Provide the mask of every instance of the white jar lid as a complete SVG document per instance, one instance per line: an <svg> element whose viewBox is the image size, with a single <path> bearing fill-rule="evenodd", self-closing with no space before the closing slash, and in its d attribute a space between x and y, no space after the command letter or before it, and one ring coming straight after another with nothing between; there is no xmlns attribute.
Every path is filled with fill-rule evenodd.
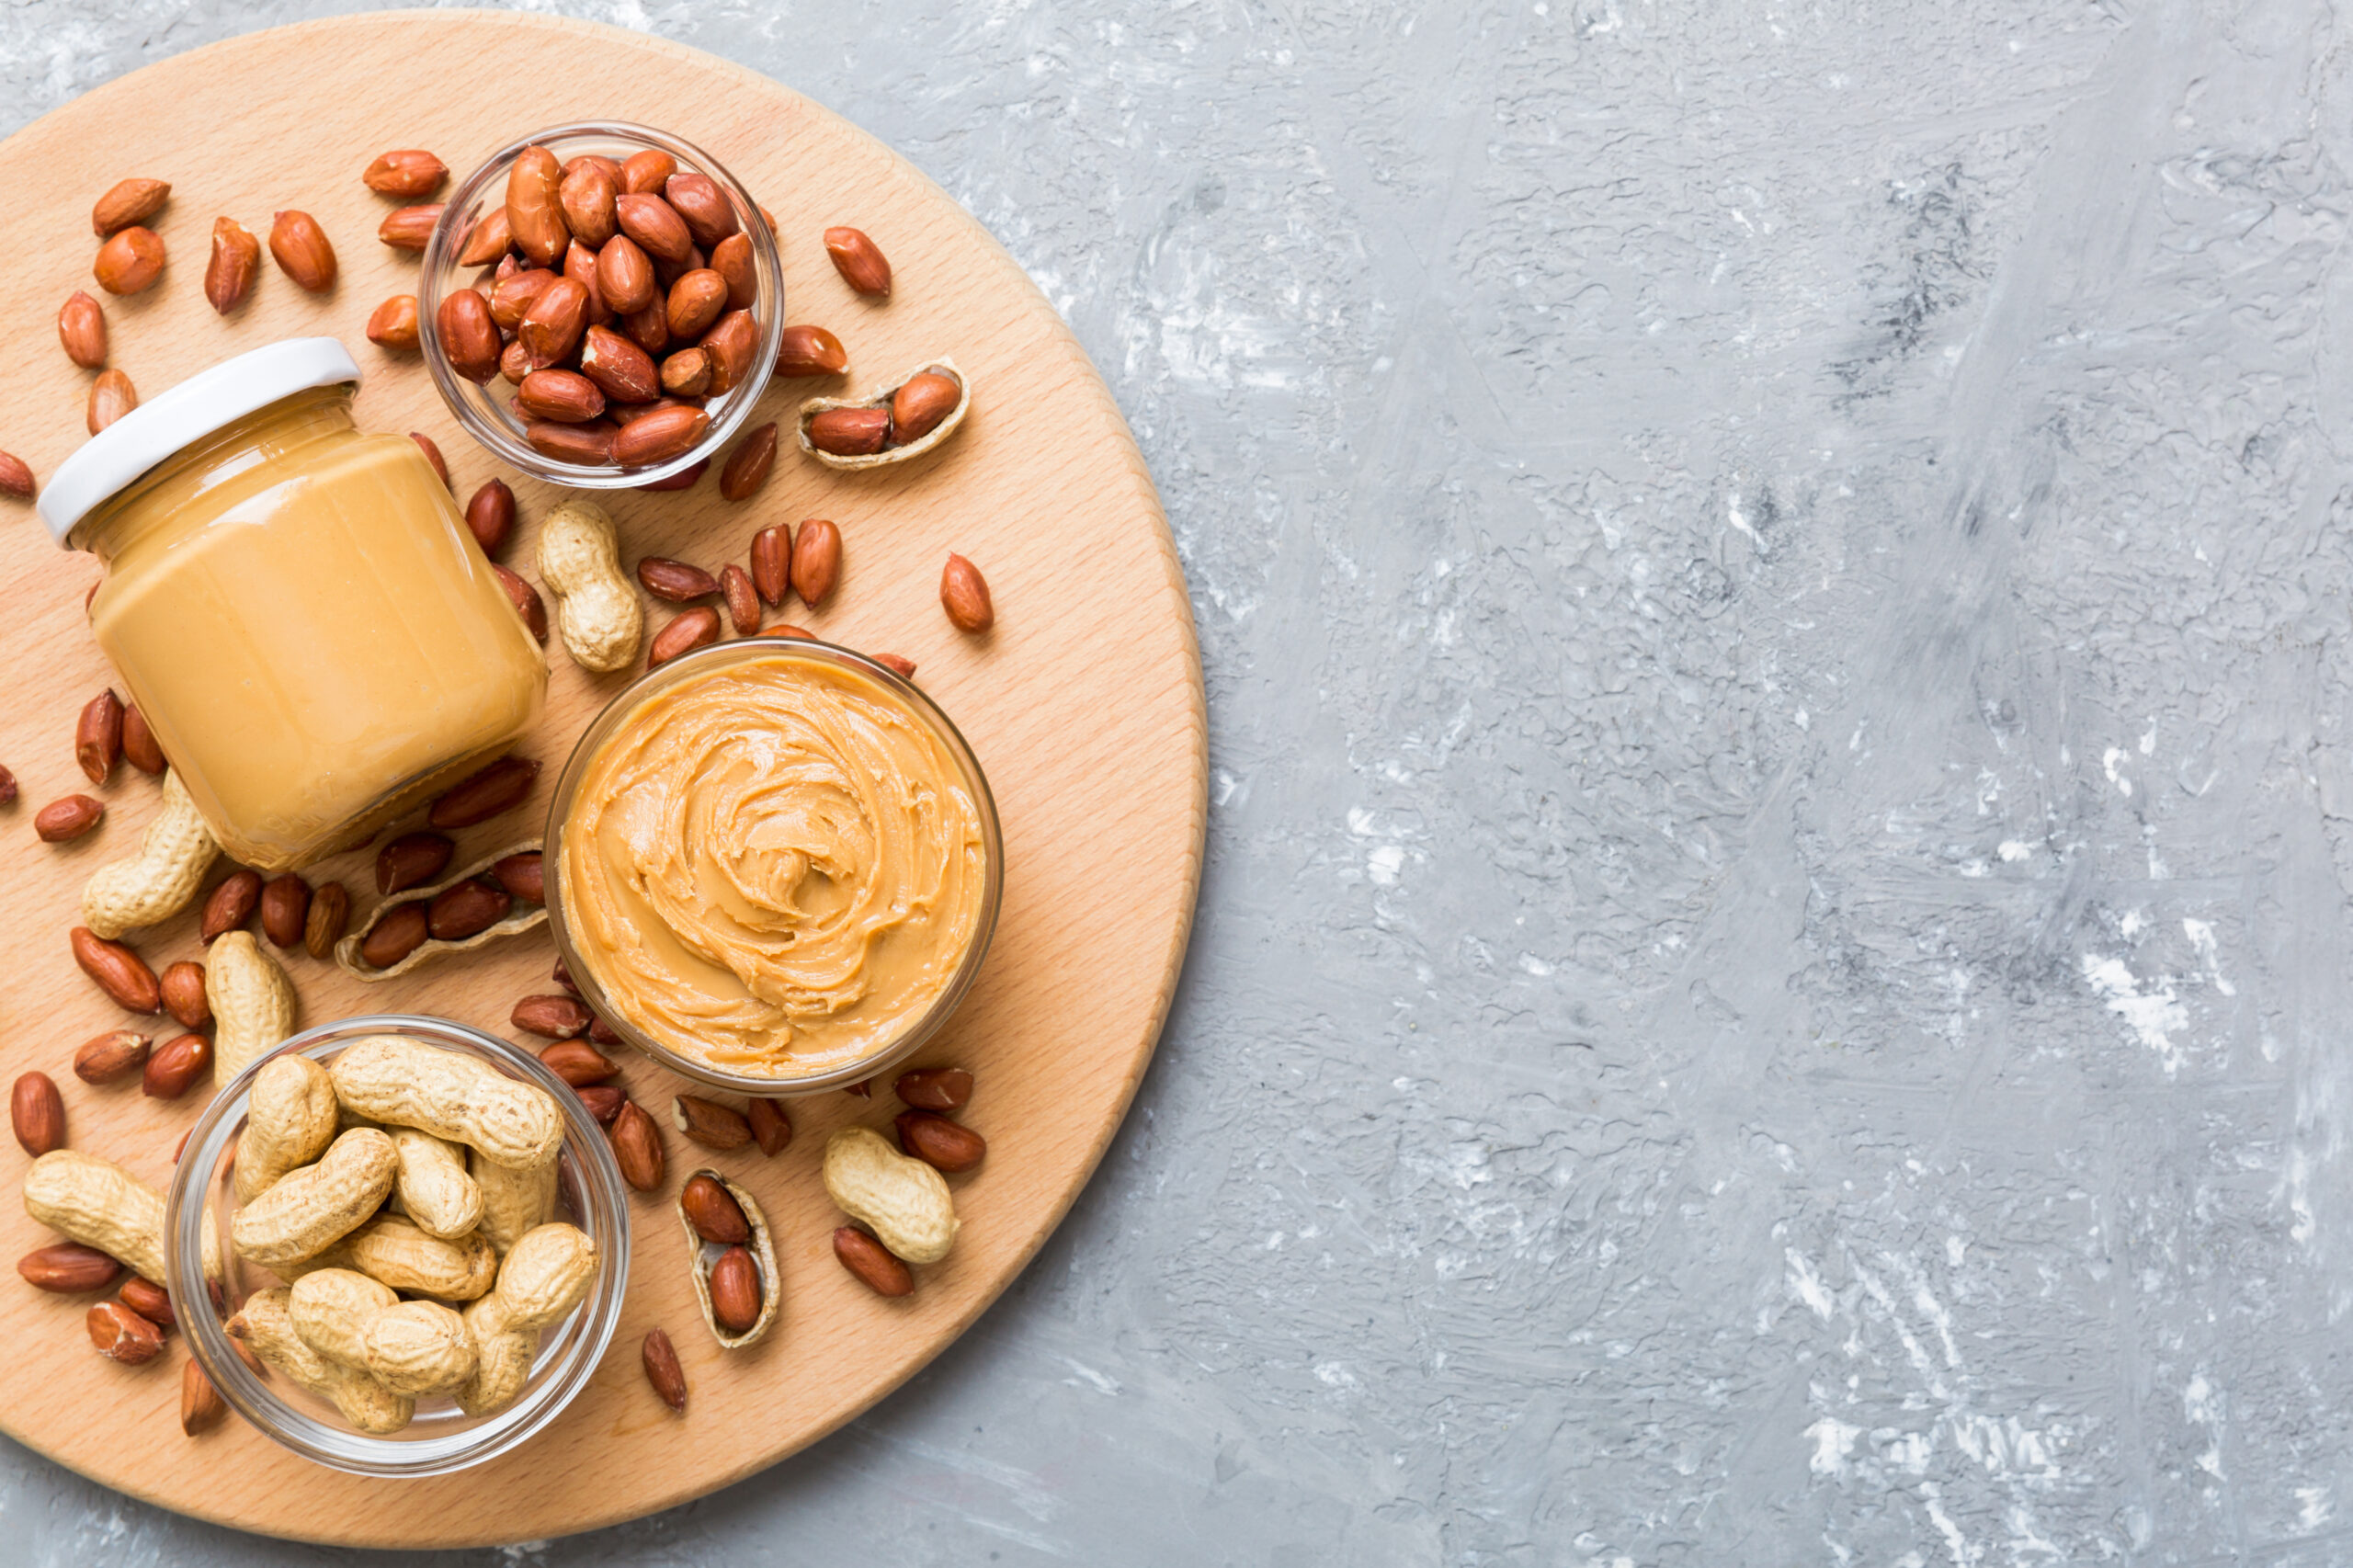
<svg viewBox="0 0 2353 1568"><path fill-rule="evenodd" d="M58 466L38 497L37 510L55 542L70 549L72 530L90 511L187 446L261 408L302 390L360 381L360 371L348 352L332 336L290 339L238 356L195 375L134 409L89 440Z"/></svg>

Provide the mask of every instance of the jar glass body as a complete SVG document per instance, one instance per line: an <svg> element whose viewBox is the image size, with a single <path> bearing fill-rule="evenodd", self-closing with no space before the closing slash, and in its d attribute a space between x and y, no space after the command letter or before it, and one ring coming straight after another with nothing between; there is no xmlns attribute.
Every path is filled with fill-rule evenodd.
<svg viewBox="0 0 2353 1568"><path fill-rule="evenodd" d="M267 872L290 869L369 838L381 826L501 752L538 717L547 665L466 528L453 496L409 437L363 433L353 424L349 386L307 389L235 420L160 464L88 515L71 540L104 561L108 574L89 606L93 631L213 832L233 859Z"/></svg>

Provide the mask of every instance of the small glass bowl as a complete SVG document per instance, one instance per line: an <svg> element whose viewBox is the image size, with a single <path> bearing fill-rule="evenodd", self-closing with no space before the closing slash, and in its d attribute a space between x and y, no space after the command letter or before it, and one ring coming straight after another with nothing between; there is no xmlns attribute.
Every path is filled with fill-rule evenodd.
<svg viewBox="0 0 2353 1568"><path fill-rule="evenodd" d="M402 1478L442 1474L479 1464L518 1446L549 1425L589 1382L618 1325L629 1276L631 1228L628 1195L606 1137L577 1096L528 1051L458 1023L416 1016L380 1015L353 1017L306 1030L251 1063L218 1093L189 1133L167 1195L165 1222L172 1308L194 1357L230 1406L276 1441L314 1461L356 1474ZM559 1155L558 1213L593 1238L600 1260L597 1278L578 1308L545 1332L528 1382L515 1402L489 1417L468 1416L447 1397L419 1398L413 1424L396 1435L375 1437L351 1429L328 1401L298 1388L279 1370L261 1380L233 1349L224 1325L251 1292L278 1282L276 1276L237 1257L229 1239L234 1210L233 1155L253 1081L266 1062L296 1051L325 1064L359 1038L395 1034L473 1056L551 1095L564 1115L567 1131ZM224 1275L222 1305L215 1306L201 1270L201 1240L207 1219L216 1226Z"/></svg>
<svg viewBox="0 0 2353 1568"><path fill-rule="evenodd" d="M757 204L743 185L706 152L665 132L631 123L582 121L539 131L505 146L462 181L449 199L423 255L417 289L419 341L426 367L453 416L479 442L514 468L549 483L591 489L636 488L670 477L716 455L750 418L774 369L785 323L783 279L778 245ZM452 370L438 339L438 309L445 293L470 285L478 267L461 267L457 259L478 219L505 203L508 171L524 148L543 146L562 163L590 153L622 160L651 148L670 153L682 170L709 176L725 194L752 245L759 296L751 309L761 334L751 371L742 383L708 403L710 426L697 446L665 462L632 469L563 462L531 447L506 403L514 389L502 375L478 385Z"/></svg>
<svg viewBox="0 0 2353 1568"><path fill-rule="evenodd" d="M839 1088L881 1074L914 1054L943 1027L973 984L992 939L1002 899L1003 842L995 799L970 745L950 720L918 687L864 654L814 640L756 637L710 645L672 659L620 691L582 733L556 782L544 838L549 926L567 971L595 1011L629 1044L681 1076L750 1097L790 1098ZM981 907L971 945L948 986L929 1009L903 1034L861 1058L823 1073L786 1078L735 1074L683 1057L641 1031L611 1001L569 929L561 880L563 836L574 798L597 752L642 702L659 691L736 663L775 657L798 658L853 672L900 696L946 745L978 806L987 862Z"/></svg>

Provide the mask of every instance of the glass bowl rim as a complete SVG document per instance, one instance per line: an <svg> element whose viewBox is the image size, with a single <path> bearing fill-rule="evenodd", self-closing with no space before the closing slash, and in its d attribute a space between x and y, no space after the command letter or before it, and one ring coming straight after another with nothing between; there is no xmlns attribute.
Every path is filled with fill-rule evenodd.
<svg viewBox="0 0 2353 1568"><path fill-rule="evenodd" d="M973 747L938 703L914 683L867 654L821 640L762 634L696 648L637 676L611 698L583 729L557 778L542 838L549 928L568 973L597 1015L630 1046L671 1071L705 1085L752 1097L794 1098L847 1086L879 1075L913 1055L948 1023L974 984L994 937L1002 905L1004 869L1003 834L995 795ZM981 908L972 941L948 986L910 1028L879 1051L823 1074L783 1080L731 1073L684 1058L637 1028L612 1004L574 941L563 905L561 871L563 825L592 759L640 702L689 676L753 658L809 658L871 678L928 724L956 759L978 804L987 861Z"/></svg>
<svg viewBox="0 0 2353 1568"><path fill-rule="evenodd" d="M637 489L674 476L713 456L750 421L771 379L785 324L785 289L780 248L750 189L722 164L690 142L650 126L621 120L581 120L541 128L498 149L452 187L420 259L416 290L420 352L443 403L462 428L494 457L547 483L593 490ZM523 150L569 138L595 138L640 142L714 179L738 207L738 219L754 245L756 277L774 306L761 322L761 302L753 306L761 338L746 380L722 397L733 401L692 449L665 462L631 470L562 462L540 452L482 411L466 392L477 385L457 376L439 347L437 307L455 280L469 270L455 260L465 237L456 233L458 217L506 173Z"/></svg>
<svg viewBox="0 0 2353 1568"><path fill-rule="evenodd" d="M578 1096L528 1049L454 1020L422 1014L358 1014L301 1030L249 1062L215 1094L187 1137L165 1199L167 1290L190 1354L231 1408L281 1446L315 1462L348 1473L395 1479L452 1474L511 1451L546 1429L589 1386L611 1345L625 1303L632 1240L631 1198L608 1140ZM369 1034L418 1033L519 1070L521 1079L553 1095L565 1120L564 1150L579 1164L581 1183L610 1218L591 1234L600 1252L598 1279L575 1311L588 1314L563 1365L534 1403L511 1405L467 1430L440 1438L398 1440L334 1426L281 1399L231 1347L222 1312L214 1312L200 1258L205 1213L229 1140L228 1129L247 1104L253 1082L266 1063L287 1053L337 1050ZM324 1441L307 1435L315 1426Z"/></svg>

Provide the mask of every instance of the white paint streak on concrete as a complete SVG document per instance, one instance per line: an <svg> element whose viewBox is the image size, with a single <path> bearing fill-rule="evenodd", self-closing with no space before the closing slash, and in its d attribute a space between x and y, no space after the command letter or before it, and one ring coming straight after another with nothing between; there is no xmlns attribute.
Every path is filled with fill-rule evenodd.
<svg viewBox="0 0 2353 1568"><path fill-rule="evenodd" d="M2123 1018L2140 1042L2156 1054L2167 1077L2177 1073L2186 1058L2172 1036L2188 1027L2188 1014L2177 999L2171 979L2162 977L2144 983L2120 959L2086 953L2081 960L2084 977L2111 1010Z"/></svg>

